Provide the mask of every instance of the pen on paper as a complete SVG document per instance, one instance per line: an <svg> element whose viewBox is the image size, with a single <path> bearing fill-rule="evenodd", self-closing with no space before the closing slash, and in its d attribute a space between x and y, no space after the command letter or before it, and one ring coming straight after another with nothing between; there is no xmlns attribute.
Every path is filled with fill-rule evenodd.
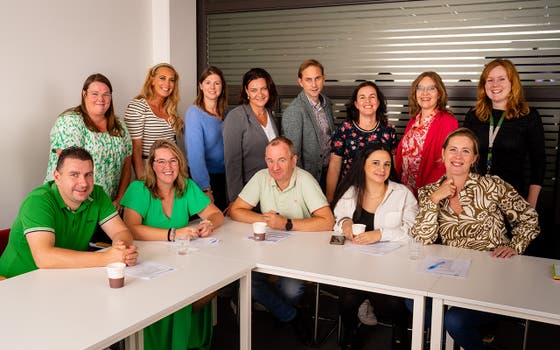
<svg viewBox="0 0 560 350"><path fill-rule="evenodd" d="M428 270L432 270L440 266L445 264L445 261L440 261L436 263L427 267Z"/></svg>

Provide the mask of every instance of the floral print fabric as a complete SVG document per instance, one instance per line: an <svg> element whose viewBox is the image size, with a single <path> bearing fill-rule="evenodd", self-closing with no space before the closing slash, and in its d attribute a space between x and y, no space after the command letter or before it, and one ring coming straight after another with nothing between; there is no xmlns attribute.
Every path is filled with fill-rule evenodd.
<svg viewBox="0 0 560 350"><path fill-rule="evenodd" d="M116 197L120 182L120 178L125 158L132 155L132 143L126 127L122 121L117 120L125 132L125 136L112 136L107 132L94 132L86 128L81 115L68 114L60 116L51 130L50 139L49 162L45 181L53 180L53 170L54 172L58 160L58 156L53 150L67 148L71 146L79 146L85 148L91 155L93 159L95 184L101 185L112 200Z"/></svg>
<svg viewBox="0 0 560 350"><path fill-rule="evenodd" d="M403 137L401 141L402 145L402 175L401 182L415 193L417 192L416 180L419 172L425 140L431 125L438 111L434 110L431 114L421 119L421 112L416 116L414 124Z"/></svg>
<svg viewBox="0 0 560 350"><path fill-rule="evenodd" d="M351 166L353 160L360 150L370 143L379 142L385 145L392 152L396 149L397 143L395 129L389 124L383 125L379 125L372 130L365 130L358 127L356 123L352 121L345 121L338 127L333 135L331 143L331 152L343 158L341 174L341 178L344 177Z"/></svg>

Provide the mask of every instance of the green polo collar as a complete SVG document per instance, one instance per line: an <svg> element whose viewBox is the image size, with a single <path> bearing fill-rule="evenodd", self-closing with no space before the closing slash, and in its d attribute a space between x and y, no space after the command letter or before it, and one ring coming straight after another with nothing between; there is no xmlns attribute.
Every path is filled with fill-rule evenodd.
<svg viewBox="0 0 560 350"><path fill-rule="evenodd" d="M57 201L58 205L61 209L65 209L69 211L76 212L80 212L87 209L91 204L93 201L93 199L90 194L86 200L79 206L77 210L73 211L68 206L64 201L54 180L52 180L47 183L51 189L56 200Z"/></svg>

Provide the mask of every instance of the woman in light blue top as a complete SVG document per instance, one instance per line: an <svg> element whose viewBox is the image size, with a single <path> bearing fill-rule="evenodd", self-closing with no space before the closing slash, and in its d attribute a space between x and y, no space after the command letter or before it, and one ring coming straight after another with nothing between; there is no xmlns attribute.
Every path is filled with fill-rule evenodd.
<svg viewBox="0 0 560 350"><path fill-rule="evenodd" d="M225 183L224 149L222 131L222 121L227 109L227 88L222 71L218 67L210 66L200 76L197 87L198 93L193 105L187 111L185 119L186 126L185 131L185 145L188 157L190 171L193 179L218 208L224 210L228 204Z"/></svg>

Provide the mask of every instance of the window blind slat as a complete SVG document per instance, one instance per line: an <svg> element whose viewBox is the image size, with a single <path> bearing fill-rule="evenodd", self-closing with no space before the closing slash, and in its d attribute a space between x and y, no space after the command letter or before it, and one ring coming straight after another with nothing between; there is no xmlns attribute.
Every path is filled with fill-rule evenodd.
<svg viewBox="0 0 560 350"><path fill-rule="evenodd" d="M208 62L222 68L228 80L237 81L245 71L258 65L269 70L277 84L293 84L295 73L300 62L311 57L317 58L325 65L328 78L337 84L346 84L365 79L382 80L383 84L407 85L423 70L436 70L448 84L475 83L485 63L496 57L511 58L517 65L525 84L558 84L560 67L560 2L551 0L529 1L499 1L465 0L439 1L431 0L323 7L310 9L259 11L240 13L215 14L208 17Z"/></svg>

